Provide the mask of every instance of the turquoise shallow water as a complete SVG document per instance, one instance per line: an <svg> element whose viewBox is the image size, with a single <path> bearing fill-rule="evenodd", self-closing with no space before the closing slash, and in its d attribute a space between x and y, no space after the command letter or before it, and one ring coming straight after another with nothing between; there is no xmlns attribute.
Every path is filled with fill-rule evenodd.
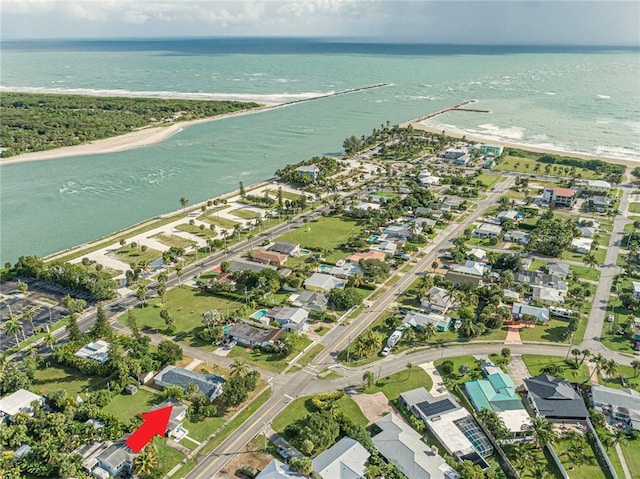
<svg viewBox="0 0 640 479"><path fill-rule="evenodd" d="M196 40L192 41L133 42L3 43L0 86L5 89L128 95L189 95L197 98L248 97L261 101L289 101L323 93L387 82L392 86L299 104L285 108L188 127L162 143L120 153L0 166L0 261L15 261L20 254L44 255L99 237L138 221L179 208L179 197L186 196L192 204L235 189L241 179L246 184L270 177L278 167L320 154L338 154L345 136L366 134L387 120L397 124L471 97L479 100L476 106L491 111L487 114L452 112L432 120L433 125L450 130L456 129L507 141L640 160L640 56L637 50L539 49L334 44L280 40L262 41Z"/></svg>

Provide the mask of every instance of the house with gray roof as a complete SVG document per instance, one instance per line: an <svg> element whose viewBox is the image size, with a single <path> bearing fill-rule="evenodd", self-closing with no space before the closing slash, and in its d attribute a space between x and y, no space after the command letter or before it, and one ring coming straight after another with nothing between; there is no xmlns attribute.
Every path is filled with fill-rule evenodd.
<svg viewBox="0 0 640 479"><path fill-rule="evenodd" d="M274 251L278 253L285 254L289 256L298 256L300 251L300 246L298 243L286 242L277 242L267 248L268 251Z"/></svg>
<svg viewBox="0 0 640 479"><path fill-rule="evenodd" d="M89 359L94 360L103 365L108 360L109 352L109 343L100 339L99 341L89 343L84 346L74 354L74 355L83 359Z"/></svg>
<svg viewBox="0 0 640 479"><path fill-rule="evenodd" d="M402 325L406 326L410 326L415 329L424 329L429 324L433 325L437 331L443 332L449 329L451 322L451 318L443 315L431 312L426 314L415 311L408 311L405 315Z"/></svg>
<svg viewBox="0 0 640 479"><path fill-rule="evenodd" d="M239 271L250 271L259 272L266 269L278 270L275 266L247 260L243 259L235 259L229 267L229 271L233 273Z"/></svg>
<svg viewBox="0 0 640 479"><path fill-rule="evenodd" d="M582 396L576 391L566 379L561 379L548 375L540 375L535 377L524 379L524 390L528 403L530 404L537 416L541 416L551 420L584 420L589 417L589 414Z"/></svg>
<svg viewBox="0 0 640 479"><path fill-rule="evenodd" d="M572 270L571 270L569 265L562 263L548 263L544 268L548 273L556 276L563 280L566 280L566 277L572 274Z"/></svg>
<svg viewBox="0 0 640 479"><path fill-rule="evenodd" d="M323 479L359 479L365 476L366 470L366 464L371 454L357 441L349 437L344 437L331 447L318 455L313 461L313 471Z"/></svg>
<svg viewBox="0 0 640 479"><path fill-rule="evenodd" d="M529 271L517 271L514 276L514 284L527 284L533 286L547 286L565 292L568 290L568 286L562 275L563 274L551 273L551 274L538 271L533 272Z"/></svg>
<svg viewBox="0 0 640 479"><path fill-rule="evenodd" d="M116 476L126 468L130 468L132 465L135 458L135 455L131 449L125 444L125 440L130 435L125 435L116 442L109 445L96 457L98 468L99 468L105 471L111 476Z"/></svg>
<svg viewBox="0 0 640 479"><path fill-rule="evenodd" d="M531 238L529 234L521 231L512 230L508 232L502 237L505 242L510 242L520 244L525 244L525 245L529 243Z"/></svg>
<svg viewBox="0 0 640 479"><path fill-rule="evenodd" d="M233 325L225 332L225 336L246 347L264 347L276 345L275 344L277 340L284 336L284 330L277 328L270 328L266 329L262 328L258 328L248 324L240 322Z"/></svg>
<svg viewBox="0 0 640 479"><path fill-rule="evenodd" d="M8 420L12 420L14 416L20 413L25 413L32 417L35 412L31 404L36 401L43 405L45 404L45 397L33 393L25 389L20 389L0 399L0 423L5 416Z"/></svg>
<svg viewBox="0 0 640 479"><path fill-rule="evenodd" d="M347 283L343 280L328 274L320 273L313 273L310 277L305 280L304 285L305 289L313 291L317 291L327 293L334 288L344 288Z"/></svg>
<svg viewBox="0 0 640 479"><path fill-rule="evenodd" d="M285 464L275 459L273 459L256 477L256 479L300 479L305 477L298 473L290 470L287 464Z"/></svg>
<svg viewBox="0 0 640 479"><path fill-rule="evenodd" d="M314 164L310 164L312 165L303 165L296 168L296 171L302 174L308 175L309 176L315 180L317 179L320 173L320 169Z"/></svg>
<svg viewBox="0 0 640 479"><path fill-rule="evenodd" d="M155 383L162 387L173 386L178 386L185 390L192 383L197 384L199 392L206 395L212 400L216 398L222 394L225 382L226 383L225 379L217 375L211 374L204 375L196 372L175 366L168 365L154 377Z"/></svg>
<svg viewBox="0 0 640 479"><path fill-rule="evenodd" d="M305 290L291 295L289 299L293 306L301 307L309 311L314 311L323 312L326 310L328 303L328 299L324 294L317 292Z"/></svg>
<svg viewBox="0 0 640 479"><path fill-rule="evenodd" d="M459 477L456 471L448 465L443 457L438 454L437 448L431 448L421 440L422 436L396 415L391 413L386 415L375 423L382 431L372 438L373 443L383 457L394 464L409 479L455 479Z"/></svg>
<svg viewBox="0 0 640 479"><path fill-rule="evenodd" d="M168 398L159 404L151 408L152 411L171 406L172 407L170 416L165 433L165 436L174 437L178 440L188 434L188 431L182 427L183 422L187 416L188 406L172 398Z"/></svg>
<svg viewBox="0 0 640 479"><path fill-rule="evenodd" d="M476 227L472 233L472 236L476 238L494 238L500 235L502 231L502 227L501 226L488 223L482 223L477 227Z"/></svg>
<svg viewBox="0 0 640 479"><path fill-rule="evenodd" d="M530 316L534 318L538 321L542 323L547 323L549 320L549 309L545 307L537 307L531 306L525 303L515 302L512 308L512 315L514 319L521 320L525 319L526 316Z"/></svg>
<svg viewBox="0 0 640 479"><path fill-rule="evenodd" d="M466 283L470 283L477 287L482 286L483 282L483 276L472 275L461 273L455 271L449 270L444 277L445 280L450 282L456 287Z"/></svg>
<svg viewBox="0 0 640 479"><path fill-rule="evenodd" d="M563 292L554 288L549 287L545 286L532 286L532 297L534 301L548 306L551 305L555 305L556 306L564 304Z"/></svg>
<svg viewBox="0 0 640 479"><path fill-rule="evenodd" d="M309 313L305 309L297 307L282 307L278 306L271 309L265 314L265 317L277 322L284 331L294 331L299 332L305 329Z"/></svg>
<svg viewBox="0 0 640 479"><path fill-rule="evenodd" d="M464 265L458 265L454 266L453 271L457 273L462 274L476 276L483 276L484 273L491 270L491 266L481 262L471 260L467 260Z"/></svg>
<svg viewBox="0 0 640 479"><path fill-rule="evenodd" d="M596 384L591 387L591 403L595 411L602 412L614 421L620 422L636 430L640 430L640 392L634 390L629 388L621 389L615 389Z"/></svg>
<svg viewBox="0 0 640 479"><path fill-rule="evenodd" d="M440 314L444 314L453 306L454 302L453 298L447 290L435 286L426 292L424 297L421 298L420 303L421 307L428 311Z"/></svg>

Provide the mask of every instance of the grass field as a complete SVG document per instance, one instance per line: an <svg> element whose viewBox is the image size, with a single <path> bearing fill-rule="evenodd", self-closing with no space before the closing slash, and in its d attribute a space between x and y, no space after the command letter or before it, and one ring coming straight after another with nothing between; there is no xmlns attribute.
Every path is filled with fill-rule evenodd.
<svg viewBox="0 0 640 479"><path fill-rule="evenodd" d="M574 369L573 365L573 356L570 357L568 361L561 357L536 355L530 355L524 354L522 357L532 377L543 374L542 369L547 366L552 364L558 367L559 372L555 376L564 378L571 382L581 383L586 381L589 377L589 372L585 361L578 369Z"/></svg>
<svg viewBox="0 0 640 479"><path fill-rule="evenodd" d="M106 379L97 377L88 377L83 375L71 368L63 367L49 367L44 369L40 369L35 372L35 377L32 383L32 390L47 394L62 389L66 390L72 398L86 391L98 391L106 386Z"/></svg>
<svg viewBox="0 0 640 479"><path fill-rule="evenodd" d="M239 302L201 292L189 287L178 287L170 290L166 293L166 303L162 305L160 297L148 301L146 307L135 309L134 313L141 328L148 328L163 333L167 330L164 321L160 316L160 311L164 308L168 308L170 313L175 319L176 333L182 333L190 331L194 328L202 326L202 313L216 308L222 315L235 311L243 305Z"/></svg>
<svg viewBox="0 0 640 479"><path fill-rule="evenodd" d="M197 218L210 224L214 224L216 227L229 230L233 230L234 226L241 223L219 216L219 212L210 212L212 213L207 213L200 216Z"/></svg>
<svg viewBox="0 0 640 479"><path fill-rule="evenodd" d="M287 437L284 433L286 426L304 418L309 414L317 412L317 408L313 404L311 400L312 396L305 396L296 399L290 403L284 411L283 411L272 420L271 425L274 430L285 437ZM336 402L337 407L341 410L358 425L366 426L368 421L354 400L346 395Z"/></svg>
<svg viewBox="0 0 640 479"><path fill-rule="evenodd" d="M389 400L396 400L402 392L414 389L419 387L423 387L430 391L432 384L432 379L423 369L418 366L414 365L412 367L385 377L378 379L374 385L370 388L365 389L364 392L370 394L382 391Z"/></svg>
<svg viewBox="0 0 640 479"><path fill-rule="evenodd" d="M629 441L629 445L621 445L622 450L625 460L630 471L633 479L640 479L640 438L635 440Z"/></svg>
<svg viewBox="0 0 640 479"><path fill-rule="evenodd" d="M548 325L537 325L533 327L523 328L520 329L520 336L523 341L548 341L558 343L569 343L569 339L563 337L569 322L567 319L554 317L549 321Z"/></svg>
<svg viewBox="0 0 640 479"><path fill-rule="evenodd" d="M355 221L347 218L339 217L327 217L305 224L301 227L286 234L280 237L279 241L291 242L300 244L302 248L316 251L327 252L324 256L330 263L336 256L347 257L347 253L340 255L340 246L349 240L349 238L358 236L364 227Z"/></svg>
<svg viewBox="0 0 640 479"><path fill-rule="evenodd" d="M482 182L486 188L490 188L496 183L502 179L504 179L504 176L497 174L489 174L483 173L476 178L476 180Z"/></svg>
<svg viewBox="0 0 640 479"><path fill-rule="evenodd" d="M603 479L605 476L600 466L599 465L592 447L588 447L584 449L588 462L578 465L573 464L569 459L565 453L570 441L567 439L557 439L552 445L562 464L571 478L590 479Z"/></svg>
<svg viewBox="0 0 640 479"><path fill-rule="evenodd" d="M202 228L196 225L191 225L187 223L175 226L177 230L185 232L204 239L214 238L219 235L215 232L211 231L209 227ZM193 245L197 242L192 241ZM186 241L191 241L190 239Z"/></svg>
<svg viewBox="0 0 640 479"><path fill-rule="evenodd" d="M580 262L584 262L585 254L578 253L573 251L564 251L562 254L562 259L567 260ZM606 255L606 248L600 248L591 251L595 257L598 262L598 265L602 265L604 263Z"/></svg>
<svg viewBox="0 0 640 479"><path fill-rule="evenodd" d="M103 408L103 411L112 414L124 422L134 417L138 414L149 411L155 405L162 401L160 396L143 389L139 389L137 393L132 396L128 394L121 394L113 398L109 404Z"/></svg>
<svg viewBox="0 0 640 479"><path fill-rule="evenodd" d="M237 217L248 220L252 220L256 218L258 218L262 216L261 214L255 211L248 209L243 208L239 208L228 212L230 214Z"/></svg>
<svg viewBox="0 0 640 479"><path fill-rule="evenodd" d="M164 477L171 469L182 461L185 457L185 455L178 451L169 447L162 441L158 441L157 445L158 457L159 458L158 465L153 469L154 477Z"/></svg>
<svg viewBox="0 0 640 479"><path fill-rule="evenodd" d="M129 264L133 262L138 262L142 261L151 262L161 257L162 253L154 249L150 248L143 252L139 245L137 248L133 248L129 245L125 245L112 253L118 260L124 262L125 264Z"/></svg>
<svg viewBox="0 0 640 479"><path fill-rule="evenodd" d="M533 462L537 465L544 465L547 470L552 474L555 479L562 479L562 476L555 463L546 449L543 451L534 448L532 451ZM516 460L518 458L516 449L513 444L503 444L502 447L505 453L512 463L513 464ZM522 477L534 477L530 468L525 468L521 476Z"/></svg>
<svg viewBox="0 0 640 479"><path fill-rule="evenodd" d="M149 237L155 239L169 247L173 246L186 249L192 247L197 242L175 235L167 235L163 233L159 233Z"/></svg>
<svg viewBox="0 0 640 479"><path fill-rule="evenodd" d="M493 167L493 170L502 171L512 171L533 174L546 174L546 164L537 162L537 160L542 154L530 153L525 157L507 155L501 160L499 164ZM595 179L600 177L594 171L585 169L577 166L576 171L577 176L584 179ZM560 176L565 176L564 166L560 165L552 165L549 174ZM536 172L536 164L539 164L539 168ZM557 166L557 170L552 169Z"/></svg>
<svg viewBox="0 0 640 479"><path fill-rule="evenodd" d="M548 261L540 259L534 259L531 263L531 264L528 270L531 271L537 271L548 264Z"/></svg>
<svg viewBox="0 0 640 479"><path fill-rule="evenodd" d="M570 265L570 268L575 274L578 278L595 281L599 281L600 277L600 273L597 269L584 266Z"/></svg>
<svg viewBox="0 0 640 479"><path fill-rule="evenodd" d="M633 213L640 213L640 203L630 203L629 205L628 212Z"/></svg>
<svg viewBox="0 0 640 479"><path fill-rule="evenodd" d="M259 367L278 373L283 371L294 357L312 342L305 336L301 336L301 344L299 349L293 351L286 357L272 353L262 351L258 348L250 349L238 345L233 348L229 354L228 357Z"/></svg>

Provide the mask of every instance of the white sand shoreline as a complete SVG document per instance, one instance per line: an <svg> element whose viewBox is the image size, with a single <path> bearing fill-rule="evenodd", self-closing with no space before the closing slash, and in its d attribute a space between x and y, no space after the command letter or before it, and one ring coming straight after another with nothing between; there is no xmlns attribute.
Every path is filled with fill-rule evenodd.
<svg viewBox="0 0 640 479"><path fill-rule="evenodd" d="M114 137L95 141L90 143L35 152L4 158L0 158L0 166L27 162L49 160L70 157L106 154L119 152L131 149L145 147L165 140L179 132L185 127L197 124L220 120L232 117L258 113L263 111L280 107L287 104L271 103L257 108L238 111L211 117L188 121L173 123L167 126L148 127Z"/></svg>
<svg viewBox="0 0 640 479"><path fill-rule="evenodd" d="M537 153L550 154L579 158L579 159L590 160L596 159L611 163L620 164L624 165L630 168L640 167L640 159L636 160L630 159L609 157L589 154L580 152L538 147L532 145L501 141L463 133L445 131L446 136L460 139L464 137L469 141L473 141L481 143L493 144L501 146L525 150ZM422 130L437 134L441 134L444 129L426 125L414 120L407 121L399 126L405 127L410 125L415 129Z"/></svg>

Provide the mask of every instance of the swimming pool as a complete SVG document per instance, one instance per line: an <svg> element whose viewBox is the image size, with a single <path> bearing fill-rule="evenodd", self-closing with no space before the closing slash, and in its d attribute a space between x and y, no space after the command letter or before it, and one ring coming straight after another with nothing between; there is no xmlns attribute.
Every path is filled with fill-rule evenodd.
<svg viewBox="0 0 640 479"><path fill-rule="evenodd" d="M318 270L322 272L329 272L332 268L332 266L323 264L318 266Z"/></svg>
<svg viewBox="0 0 640 479"><path fill-rule="evenodd" d="M256 319L256 320L260 319L264 316L265 316L268 311L269 310L263 309L257 311L249 317L252 319Z"/></svg>
<svg viewBox="0 0 640 479"><path fill-rule="evenodd" d="M299 252L300 255L308 255L312 252L306 249L300 249Z"/></svg>
<svg viewBox="0 0 640 479"><path fill-rule="evenodd" d="M373 243L377 241L379 237L378 235L373 235L369 237L368 241Z"/></svg>

